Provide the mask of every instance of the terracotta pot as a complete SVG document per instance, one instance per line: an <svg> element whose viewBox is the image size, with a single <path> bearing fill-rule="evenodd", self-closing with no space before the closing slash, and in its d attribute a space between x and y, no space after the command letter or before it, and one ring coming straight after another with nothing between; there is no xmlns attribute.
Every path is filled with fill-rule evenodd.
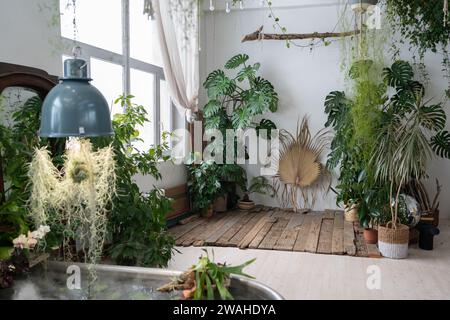
<svg viewBox="0 0 450 320"><path fill-rule="evenodd" d="M359 221L358 206L357 204L353 204L351 205L345 205L344 212L345 221L352 222L357 222Z"/></svg>
<svg viewBox="0 0 450 320"><path fill-rule="evenodd" d="M213 204L208 207L203 209L201 213L202 217L209 218L211 218L214 214Z"/></svg>
<svg viewBox="0 0 450 320"><path fill-rule="evenodd" d="M249 210L254 208L255 207L255 203L252 201L245 201L239 200L238 203L238 208L242 210Z"/></svg>
<svg viewBox="0 0 450 320"><path fill-rule="evenodd" d="M364 239L366 244L376 244L378 241L378 230L377 230L373 228L365 228L364 231Z"/></svg>
<svg viewBox="0 0 450 320"><path fill-rule="evenodd" d="M213 207L215 212L226 212L227 210L227 200L228 196L227 195L223 195L225 196L219 197L214 201L214 203Z"/></svg>

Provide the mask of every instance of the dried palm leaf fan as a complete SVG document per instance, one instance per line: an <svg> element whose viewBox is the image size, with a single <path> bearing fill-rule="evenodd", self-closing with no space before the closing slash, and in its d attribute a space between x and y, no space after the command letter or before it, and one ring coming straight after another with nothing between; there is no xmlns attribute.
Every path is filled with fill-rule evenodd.
<svg viewBox="0 0 450 320"><path fill-rule="evenodd" d="M329 189L331 181L329 172L326 170L325 166L321 164L320 160L325 150L329 143L329 131L323 128L313 136L311 134L307 117L303 117L302 121L297 127L296 135L293 135L285 130L280 130L280 143L281 147L278 164L278 172L274 177L274 185L277 190L282 189L281 201L283 206L287 206L291 203L295 213L298 208L298 194L300 196L304 206L314 205L317 192L321 189L325 190Z"/></svg>

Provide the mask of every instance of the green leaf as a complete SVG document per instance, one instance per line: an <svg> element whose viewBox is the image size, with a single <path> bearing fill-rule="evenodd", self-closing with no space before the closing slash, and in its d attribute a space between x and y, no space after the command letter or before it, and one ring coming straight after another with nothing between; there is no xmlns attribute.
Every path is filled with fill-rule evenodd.
<svg viewBox="0 0 450 320"><path fill-rule="evenodd" d="M232 124L234 129L243 129L249 125L251 121L251 113L249 109L244 106L240 107L233 111L232 118Z"/></svg>
<svg viewBox="0 0 450 320"><path fill-rule="evenodd" d="M204 116L208 118L209 117L216 116L219 111L221 107L221 105L219 101L217 100L210 100L205 106L203 109Z"/></svg>
<svg viewBox="0 0 450 320"><path fill-rule="evenodd" d="M437 105L425 106L420 107L419 112L419 118L422 125L430 130L439 131L443 130L445 126L446 122L446 114L441 105Z"/></svg>
<svg viewBox="0 0 450 320"><path fill-rule="evenodd" d="M324 105L325 105L325 113L328 114L328 119L324 126L328 127L331 126L335 126L344 115L348 113L349 110L348 103L349 102L345 95L345 93L341 91L334 91L329 94L326 97Z"/></svg>
<svg viewBox="0 0 450 320"><path fill-rule="evenodd" d="M414 74L412 66L406 61L399 60L394 62L390 68L384 68L383 73L385 83L392 87L398 88L406 86L413 80Z"/></svg>
<svg viewBox="0 0 450 320"><path fill-rule="evenodd" d="M249 58L250 57L246 54L240 54L236 55L226 62L225 67L227 69L234 69L245 63Z"/></svg>
<svg viewBox="0 0 450 320"><path fill-rule="evenodd" d="M349 75L351 79L357 79L363 77L367 77L373 65L373 61L371 60L360 60L355 62L354 62L349 71Z"/></svg>
<svg viewBox="0 0 450 320"><path fill-rule="evenodd" d="M450 159L450 133L447 131L441 131L433 137L432 136L431 142L431 146L433 151L440 157Z"/></svg>
<svg viewBox="0 0 450 320"><path fill-rule="evenodd" d="M222 70L216 70L209 74L203 86L207 89L209 99L216 99L220 96L225 95L231 95L234 91L236 89L236 85L233 80L229 79Z"/></svg>

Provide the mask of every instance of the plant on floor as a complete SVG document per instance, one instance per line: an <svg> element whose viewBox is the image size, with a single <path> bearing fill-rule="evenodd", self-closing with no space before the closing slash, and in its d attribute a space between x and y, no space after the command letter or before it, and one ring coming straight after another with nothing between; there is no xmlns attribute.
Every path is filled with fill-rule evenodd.
<svg viewBox="0 0 450 320"><path fill-rule="evenodd" d="M255 258L237 266L229 266L225 264L212 262L206 249L205 251L206 255L199 258L198 262L180 276L174 281L167 284L159 288L158 291L169 292L176 290L182 290L182 299L207 300L213 300L218 297L222 300L233 300L234 298L228 289L230 285L231 275L238 275L253 279L253 277L243 272L243 269L255 261Z"/></svg>
<svg viewBox="0 0 450 320"><path fill-rule="evenodd" d="M259 176L257 177L253 177L248 188L245 190L244 195L242 201L248 202L249 201L250 201L249 195L253 193L257 193L265 195L269 195L270 197L274 197L276 194L276 190L267 178L263 176Z"/></svg>
<svg viewBox="0 0 450 320"><path fill-rule="evenodd" d="M142 152L132 144L137 141L141 141L137 127L141 126L148 121L145 108L132 102L133 96L129 95L122 95L114 102L120 105L125 112L114 116L113 127L115 134L113 138L101 138L93 139L96 147L102 147L111 143L114 153L114 159L116 163L116 196L113 200L113 205L109 218L108 228L111 234L110 255L118 264L158 267L166 266L171 257L174 244L174 239L167 233L166 216L171 210L171 199L167 198L160 189L155 188L147 194L142 193L133 178L136 174L150 175L156 179L161 179L161 174L158 169L158 164L162 161L166 161L170 158L164 154L168 150L167 135L163 135L163 143L152 147L148 150Z"/></svg>

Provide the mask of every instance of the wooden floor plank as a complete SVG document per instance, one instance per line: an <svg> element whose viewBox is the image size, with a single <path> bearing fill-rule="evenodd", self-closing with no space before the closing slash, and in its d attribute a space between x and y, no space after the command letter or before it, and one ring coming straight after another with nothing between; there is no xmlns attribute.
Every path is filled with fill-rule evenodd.
<svg viewBox="0 0 450 320"><path fill-rule="evenodd" d="M292 251L299 232L300 227L305 219L305 215L300 213L292 213L291 211L290 219L287 226L283 231L281 235L273 249L278 250Z"/></svg>
<svg viewBox="0 0 450 320"><path fill-rule="evenodd" d="M380 258L382 257L376 244L367 244L368 257L371 258Z"/></svg>
<svg viewBox="0 0 450 320"><path fill-rule="evenodd" d="M318 241L319 239L323 216L322 214L315 214L317 215L313 215L313 218L311 222L311 225L308 237L306 242L305 249L306 252L316 253L317 251Z"/></svg>
<svg viewBox="0 0 450 320"><path fill-rule="evenodd" d="M304 215L304 219L302 224L299 229L298 235L293 248L293 251L297 251L304 252L305 250L306 244L311 226L311 224L313 217L311 214Z"/></svg>
<svg viewBox="0 0 450 320"><path fill-rule="evenodd" d="M344 217L342 212L337 212L336 211L333 225L332 242L332 248L331 253L334 254L341 255L345 253L344 246Z"/></svg>
<svg viewBox="0 0 450 320"><path fill-rule="evenodd" d="M262 215L258 213L250 213L251 216L247 223L245 223L242 227L229 241L229 246L238 246L240 242L244 239L244 237L248 235L250 231L251 230L256 226L261 219L264 219L265 215Z"/></svg>
<svg viewBox="0 0 450 320"><path fill-rule="evenodd" d="M252 216L252 214L248 212L244 212L240 214L239 213L238 218L235 222L214 244L216 246L221 246L225 247L230 246L230 239L248 222Z"/></svg>
<svg viewBox="0 0 450 320"><path fill-rule="evenodd" d="M180 238L182 236L203 222L203 219L198 218L193 221L192 221L187 224L181 225L177 225L173 227L168 229L169 234L176 239Z"/></svg>
<svg viewBox="0 0 450 320"><path fill-rule="evenodd" d="M270 211L265 213L264 212L263 216L256 224L247 234L241 241L238 245L240 249L241 248L247 248L256 236L261 230L264 226L266 222L268 222L271 218L272 213L273 215L273 211Z"/></svg>
<svg viewBox="0 0 450 320"><path fill-rule="evenodd" d="M204 219L204 223L193 229L188 233L178 240L180 241L182 246L190 246L195 243L197 246L201 246L204 242L207 236L217 228L221 224L228 219L228 215L225 213L217 214L212 217L208 219Z"/></svg>
<svg viewBox="0 0 450 320"><path fill-rule="evenodd" d="M276 223L274 223L270 230L266 235L259 245L258 247L259 249L272 250L289 222L289 218L288 218L284 215L280 217L279 217Z"/></svg>
<svg viewBox="0 0 450 320"><path fill-rule="evenodd" d="M318 245L317 248L317 253L326 254L331 254L332 246L332 239L333 229L334 219L326 218L325 217L322 221ZM333 214L334 216L334 211Z"/></svg>
<svg viewBox="0 0 450 320"><path fill-rule="evenodd" d="M327 219L334 219L335 214L335 210L327 209L326 209L324 213L324 218Z"/></svg>
<svg viewBox="0 0 450 320"><path fill-rule="evenodd" d="M202 245L214 244L239 218L242 213L242 212L233 211L235 212L227 212L226 214L226 218L221 220L216 223L215 227L211 229L208 233L205 233L204 237L205 241Z"/></svg>
<svg viewBox="0 0 450 320"><path fill-rule="evenodd" d="M253 249L254 249L258 248L260 244L270 230L274 224L279 219L277 218L273 218L267 220L259 231L253 239L248 246L248 248Z"/></svg>
<svg viewBox="0 0 450 320"><path fill-rule="evenodd" d="M344 249L346 254L349 255L354 256L356 255L355 236L352 222L344 221Z"/></svg>

